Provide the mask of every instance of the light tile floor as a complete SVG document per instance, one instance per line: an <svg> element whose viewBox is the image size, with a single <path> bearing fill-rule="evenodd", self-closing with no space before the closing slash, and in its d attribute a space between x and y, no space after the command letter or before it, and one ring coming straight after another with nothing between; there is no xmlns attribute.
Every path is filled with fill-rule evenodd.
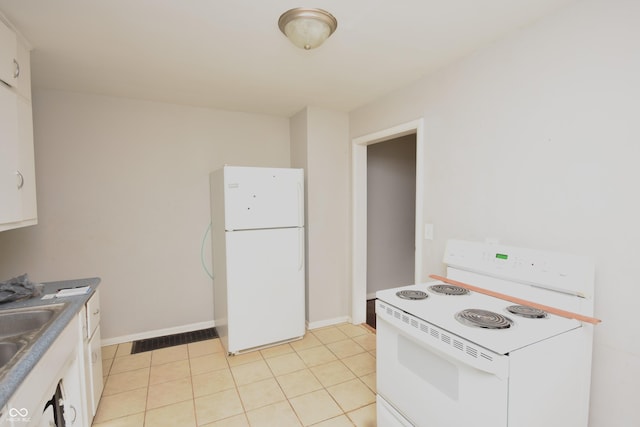
<svg viewBox="0 0 640 427"><path fill-rule="evenodd" d="M336 427L348 426L371 427L376 426L375 393L376 388L375 333L366 327L347 323L309 331L302 340L236 356L227 356L218 339L204 341L131 355L131 343L102 347L105 387L92 427L204 427L225 426L278 427L301 426Z"/></svg>

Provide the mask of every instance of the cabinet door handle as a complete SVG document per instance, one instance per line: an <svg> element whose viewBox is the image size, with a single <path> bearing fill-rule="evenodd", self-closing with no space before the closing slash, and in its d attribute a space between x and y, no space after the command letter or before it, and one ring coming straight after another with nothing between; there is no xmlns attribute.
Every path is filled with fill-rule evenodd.
<svg viewBox="0 0 640 427"><path fill-rule="evenodd" d="M16 176L17 174L19 180L17 187L18 189L22 189L24 184L24 177L21 173L20 171L16 171Z"/></svg>
<svg viewBox="0 0 640 427"><path fill-rule="evenodd" d="M92 314L93 315L98 315L100 313L100 309L96 309Z"/></svg>
<svg viewBox="0 0 640 427"><path fill-rule="evenodd" d="M71 424L74 424L77 418L77 412L76 408L72 405L69 405L71 410L73 410L73 417L71 421Z"/></svg>
<svg viewBox="0 0 640 427"><path fill-rule="evenodd" d="M59 399L58 402L59 406L63 408L64 416L66 423L64 424L74 424L77 418L77 411L75 407L71 404L67 404L66 400L63 399ZM64 411L67 407L72 410L73 410L73 417L70 421L70 423L68 422L67 417L67 411Z"/></svg>
<svg viewBox="0 0 640 427"><path fill-rule="evenodd" d="M14 78L18 78L20 74L20 66L17 60L15 59L13 59L13 61L15 65L14 73L13 76Z"/></svg>
<svg viewBox="0 0 640 427"><path fill-rule="evenodd" d="M95 364L97 362L98 358L98 353L94 351L93 353L92 351L92 363Z"/></svg>

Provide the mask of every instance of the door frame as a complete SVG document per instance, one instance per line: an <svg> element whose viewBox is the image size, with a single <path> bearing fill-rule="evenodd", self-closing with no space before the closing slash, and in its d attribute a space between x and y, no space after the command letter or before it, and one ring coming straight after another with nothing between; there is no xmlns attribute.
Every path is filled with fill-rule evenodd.
<svg viewBox="0 0 640 427"><path fill-rule="evenodd" d="M416 177L415 230L415 267L414 278L416 283L421 282L422 272L423 233L424 145L424 119L420 118L403 124L352 139L352 276L351 315L352 323L357 324L364 323L366 319L367 267L367 146L412 134L416 134Z"/></svg>

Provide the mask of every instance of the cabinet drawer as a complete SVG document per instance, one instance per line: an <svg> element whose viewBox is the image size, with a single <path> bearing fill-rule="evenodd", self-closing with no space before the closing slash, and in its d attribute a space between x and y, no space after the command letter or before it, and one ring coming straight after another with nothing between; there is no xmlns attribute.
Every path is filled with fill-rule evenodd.
<svg viewBox="0 0 640 427"><path fill-rule="evenodd" d="M87 327L88 339L92 336L100 322L100 315L101 317L100 308L99 292L97 289L94 294L86 304L87 312L86 311L87 319Z"/></svg>

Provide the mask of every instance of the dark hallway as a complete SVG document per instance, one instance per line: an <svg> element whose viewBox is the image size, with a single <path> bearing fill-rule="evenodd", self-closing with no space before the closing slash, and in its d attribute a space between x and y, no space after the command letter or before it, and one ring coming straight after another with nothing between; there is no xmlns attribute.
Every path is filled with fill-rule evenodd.
<svg viewBox="0 0 640 427"><path fill-rule="evenodd" d="M367 325L368 325L375 329L376 327L375 305L375 299L369 299L371 300L367 300L366 317L366 321Z"/></svg>

